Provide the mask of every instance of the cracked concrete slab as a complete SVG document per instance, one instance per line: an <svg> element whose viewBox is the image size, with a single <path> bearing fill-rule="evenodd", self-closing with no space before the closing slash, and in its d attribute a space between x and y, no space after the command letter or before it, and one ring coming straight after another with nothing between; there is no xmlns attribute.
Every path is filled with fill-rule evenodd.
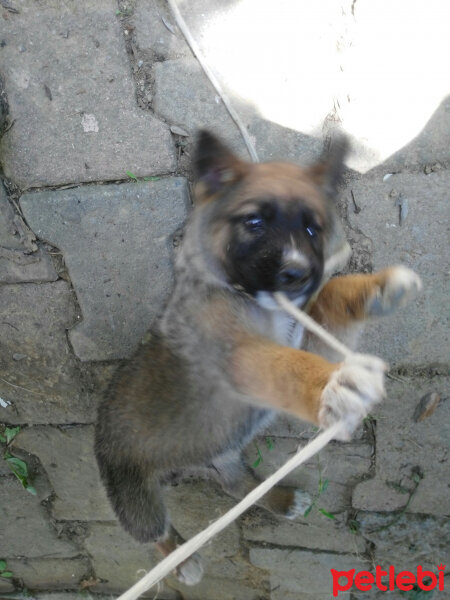
<svg viewBox="0 0 450 600"><path fill-rule="evenodd" d="M381 176L362 177L351 184L351 189L360 212L355 213L350 197L348 214L351 227L361 232L372 241L372 262L375 270L391 265L402 264L415 270L423 280L424 288L414 301L391 316L378 319L367 326L362 337L361 351L380 355L392 364L421 364L426 356L427 362L446 362L449 357L448 323L450 317L448 271L448 235L444 218L448 213L448 192L450 185L450 173L441 170L428 175L409 173L394 174L384 181Z"/></svg>
<svg viewBox="0 0 450 600"><path fill-rule="evenodd" d="M412 470L418 467L423 476L408 506L408 512L428 514L439 516L449 515L450 509L450 498L448 492L448 464L450 449L450 405L445 399L449 393L450 387L448 378L440 376L425 378L404 378L400 377L400 381L388 380L387 388L388 398L373 412L376 424L377 452L375 478L357 484L353 494L353 506L358 509L369 511L392 511L404 507L408 499L408 490L413 489ZM437 392L442 400L433 414L418 423L413 419L416 406L424 395L431 392Z"/></svg>
<svg viewBox="0 0 450 600"><path fill-rule="evenodd" d="M169 293L173 278L171 265L174 233L185 221L190 203L186 180L178 177L156 181L104 186L90 186L67 190L30 193L22 196L20 204L28 222L38 236L59 247L63 253L65 262L81 308L81 322L69 332L69 337L75 352L81 360L106 360L128 356L160 310Z"/></svg>
<svg viewBox="0 0 450 600"><path fill-rule="evenodd" d="M40 590L53 590L78 589L80 582L89 571L90 567L87 559L77 557L75 558L53 560L37 558L24 560L12 559L8 560L8 568L12 570L15 578L19 578L23 583L26 588Z"/></svg>
<svg viewBox="0 0 450 600"><path fill-rule="evenodd" d="M54 518L58 520L114 520L115 516L108 502L105 491L101 483L93 450L94 440L93 426L78 426L70 428L61 429L54 427L31 427L22 431L17 438L16 446L38 457L43 465L51 486L56 494L51 506L51 511Z"/></svg>
<svg viewBox="0 0 450 600"><path fill-rule="evenodd" d="M124 41L116 13L118 4L113 0L98 0L82 3L64 2L36 4L33 0L21 0L19 13L8 13L8 19L2 21L1 70L4 76L9 103L10 121L14 123L1 140L1 153L5 175L23 188L92 181L125 179L127 169L138 176L173 172L175 168L175 155L168 127L149 113L138 109L135 100L135 90Z"/></svg>
<svg viewBox="0 0 450 600"><path fill-rule="evenodd" d="M159 61L183 57L191 54L189 47L185 41L183 36L177 27L176 22L166 2L162 0L155 0L151 3L145 3L139 2L136 6L133 20L135 27L136 39L140 50L148 52Z"/></svg>
<svg viewBox="0 0 450 600"><path fill-rule="evenodd" d="M156 550L150 545L141 544L137 542L115 523L91 523L84 545L91 558L96 577L100 578L101 582L94 587L97 592L114 592L124 591L135 583L161 559ZM161 598L176 598L175 593L168 596L164 595L171 590L163 582Z"/></svg>
<svg viewBox="0 0 450 600"><path fill-rule="evenodd" d="M13 476L0 478L0 505L2 509L2 526L0 530L0 555L4 558L23 556L31 558L73 558L77 556L79 551L75 546L68 542L58 538L56 531L52 526L48 518L47 513L37 497L32 495L22 488L21 483Z"/></svg>
<svg viewBox="0 0 450 600"><path fill-rule="evenodd" d="M49 254L37 246L35 239L19 215L15 213L7 198L6 191L0 181L0 283L6 283L48 281L55 281L58 277Z"/></svg>
<svg viewBox="0 0 450 600"><path fill-rule="evenodd" d="M251 548L249 557L251 564L270 571L271 588L282 585L288 588L284 591L295 592L305 589L316 598L316 594L330 594L332 589L332 580L330 569L345 570L355 568L359 570L367 569L368 563L358 556L342 554L324 553L315 553L310 551L287 549Z"/></svg>
<svg viewBox="0 0 450 600"><path fill-rule="evenodd" d="M265 511L258 511L258 515L246 516L242 517L242 531L244 538L252 542L266 542L279 546L294 547L299 544L303 548L345 553L361 553L365 551L366 544L363 538L352 533L349 528L341 518L330 519L315 511L311 511L307 517L299 517L294 521L276 517ZM326 509L328 501L326 495L319 501Z"/></svg>
<svg viewBox="0 0 450 600"><path fill-rule="evenodd" d="M389 565L395 565L396 571L407 570L414 572L418 565L436 572L436 566L444 562L450 546L450 520L446 518L435 518L428 515L420 515L402 514L394 523L394 516L387 514L367 513L360 515L360 531L363 536L375 544L374 562L386 570Z"/></svg>
<svg viewBox="0 0 450 600"><path fill-rule="evenodd" d="M61 280L53 283L0 285L0 367L2 372L0 378L0 397L11 404L1 408L1 421L8 423L53 423L92 422L95 417L95 403L90 389L80 372L67 341L66 332L76 321L74 295L69 285Z"/></svg>

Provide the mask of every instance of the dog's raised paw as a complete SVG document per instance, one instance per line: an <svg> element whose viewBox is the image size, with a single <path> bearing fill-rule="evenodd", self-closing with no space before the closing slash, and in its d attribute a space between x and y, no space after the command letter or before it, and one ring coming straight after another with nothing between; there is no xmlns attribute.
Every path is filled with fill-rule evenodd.
<svg viewBox="0 0 450 600"><path fill-rule="evenodd" d="M191 586L198 584L201 580L203 576L204 571L201 559L199 553L195 553L188 558L177 567L175 571L175 575L180 582L186 585Z"/></svg>
<svg viewBox="0 0 450 600"><path fill-rule="evenodd" d="M389 314L398 308L406 305L422 288L422 282L419 276L413 271L403 266L395 266L386 270L386 279L383 285L377 288L376 292L369 300L367 306L367 314L370 316L380 316Z"/></svg>
<svg viewBox="0 0 450 600"><path fill-rule="evenodd" d="M353 354L351 358L347 359L333 372L327 384L323 390L321 398L321 407L319 411L319 422L322 427L327 427L338 421L343 423L344 427L338 439L345 440L350 439L351 434L367 414L373 405L381 401L385 397L384 376L387 369L386 363L377 357L360 354Z"/></svg>

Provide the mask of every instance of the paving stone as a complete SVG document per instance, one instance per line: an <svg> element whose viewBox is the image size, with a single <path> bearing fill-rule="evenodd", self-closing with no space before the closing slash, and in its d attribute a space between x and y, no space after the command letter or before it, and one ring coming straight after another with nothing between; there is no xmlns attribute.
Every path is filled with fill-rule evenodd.
<svg viewBox="0 0 450 600"><path fill-rule="evenodd" d="M375 477L356 486L353 495L353 507L368 511L390 511L398 509L405 505L409 495L398 491L402 487L406 490L414 488L411 478L414 467L424 474L407 510L411 512L435 515L448 515L450 511L450 501L447 484L450 431L449 403L443 399L449 394L449 381L444 377L405 379L404 382L388 380L388 399L373 412L376 422L377 453L376 458L376 473ZM424 395L431 392L437 392L442 399L434 414L417 423L413 418L416 406Z"/></svg>
<svg viewBox="0 0 450 600"><path fill-rule="evenodd" d="M380 319L366 327L360 350L380 355L393 365L440 361L448 361L448 325L449 315L447 273L444 257L449 246L443 217L448 209L448 191L450 183L450 173L442 171L426 175L402 173L393 175L383 182L381 177L365 177L352 184L353 195L361 211L357 214L349 210L350 225L372 240L373 252L372 259L375 270L389 265L402 264L417 271L423 280L424 288L418 297L406 308L400 310L391 316ZM399 225L399 201L404 203L404 221Z"/></svg>
<svg viewBox="0 0 450 600"><path fill-rule="evenodd" d="M155 80L154 102L153 106L156 114L162 117L171 125L177 125L183 127L192 137L199 128L209 128L222 138L231 147L236 151L241 153L243 157L247 159L247 153L239 131L233 122L222 102L217 100L217 93L207 78L196 59L191 56L176 60L168 60L155 64L153 68Z"/></svg>
<svg viewBox="0 0 450 600"><path fill-rule="evenodd" d="M323 594L319 593L310 594L306 593L299 593L299 589L303 591L304 587L303 583L297 579L289 579L289 578L273 576L271 579L272 592L271 590L270 600L330 600L330 593ZM350 594L345 592L339 592L339 599L347 600L350 598Z"/></svg>
<svg viewBox="0 0 450 600"><path fill-rule="evenodd" d="M73 293L69 285L62 280L54 283L5 285L0 286L0 365L2 373L0 380L0 397L11 405L1 408L1 421L15 424L92 422L95 417L95 405L91 394L85 386L74 358L70 351L65 331L74 324L76 318Z"/></svg>
<svg viewBox="0 0 450 600"><path fill-rule="evenodd" d="M56 495L52 504L52 516L58 520L78 520L82 521L97 520L115 520L114 514L110 506L100 479L93 450L93 426L80 426L61 430L55 427L38 427L29 427L22 431L17 438L16 445L22 449L39 457Z"/></svg>
<svg viewBox="0 0 450 600"><path fill-rule="evenodd" d="M280 585L286 588L286 583L290 582L287 591L292 592L307 592L314 595L319 594L332 594L332 577L329 569L344 570L355 569L359 570L368 569L368 563L357 556L327 553L316 553L300 550L285 550L273 548L250 548L250 562L256 566L270 571L271 590Z"/></svg>
<svg viewBox="0 0 450 600"><path fill-rule="evenodd" d="M405 570L415 572L418 565L437 573L437 565L447 562L450 543L450 518L436 518L426 515L403 514L397 519L395 514L387 514L365 513L358 516L361 525L360 531L363 536L374 543L374 563L379 565L384 569L391 565L395 566L396 571Z"/></svg>
<svg viewBox="0 0 450 600"><path fill-rule="evenodd" d="M23 188L126 178L126 169L139 176L172 172L175 168L175 156L169 128L149 113L140 110L136 105L134 85L122 33L116 13L117 3L113 0L95 0L78 5L68 1L38 5L31 0L21 0L19 14L10 14L8 19L3 21L2 36L2 69L9 101L10 119L16 122L2 138L1 151L5 175Z"/></svg>
<svg viewBox="0 0 450 600"><path fill-rule="evenodd" d="M282 484L297 487L307 492L313 497L317 496L321 471L323 480L328 480L328 486L326 490L320 497L319 506L330 512L346 510L351 504L351 497L352 487L358 478L368 473L371 465L372 447L364 442L356 441L348 444L333 443L328 446L316 457L283 479ZM256 443L262 455L263 459L254 470L256 476L261 480L267 477L286 462L287 458L295 452L299 446L299 441L292 438L273 438L273 450L268 450L265 438L258 438ZM245 451L246 460L249 465L253 465L258 456L255 444L250 444Z"/></svg>
<svg viewBox="0 0 450 600"><path fill-rule="evenodd" d="M160 61L170 59L186 56L191 54L189 48L177 26L174 18L167 4L161 0L157 0L151 4L147 3L138 2L135 9L133 23L135 27L135 34L138 45L141 50L150 51L152 55Z"/></svg>
<svg viewBox="0 0 450 600"><path fill-rule="evenodd" d="M185 220L190 203L185 178L175 177L157 181L119 185L95 186L59 191L30 193L22 196L20 203L27 220L38 236L61 248L81 308L82 321L68 334L76 355L83 360L104 360L128 356L160 310L169 293L172 283L172 236Z"/></svg>
<svg viewBox="0 0 450 600"><path fill-rule="evenodd" d="M81 581L89 570L88 560L80 558L58 560L34 558L21 560L13 559L8 560L8 566L14 574L14 577L23 581L24 586L30 589L46 590L78 588Z"/></svg>
<svg viewBox="0 0 450 600"><path fill-rule="evenodd" d="M15 587L12 583L5 578L0 578L0 594L4 594L9 593L14 591Z"/></svg>
<svg viewBox="0 0 450 600"><path fill-rule="evenodd" d="M43 592L33 593L33 597L37 600L80 600L80 596L83 596L87 594L80 594L80 592L51 592L47 593ZM111 600L110 595L102 595L95 593L96 600ZM163 597L162 600L166 600Z"/></svg>
<svg viewBox="0 0 450 600"><path fill-rule="evenodd" d="M315 511L311 511L307 518L298 519L294 522L281 518L277 519L268 513L260 511L257 518L253 513L243 517L242 532L245 539L254 542L263 542L280 546L286 546L338 552L356 553L364 552L366 544L361 536L353 534L342 518L330 519ZM324 497L325 506L327 501Z"/></svg>
<svg viewBox="0 0 450 600"><path fill-rule="evenodd" d="M262 588L256 587L228 579L213 578L206 575L198 585L191 587L184 586L175 581L171 584L174 588L181 591L183 599L188 600L263 600L266 596Z"/></svg>
<svg viewBox="0 0 450 600"><path fill-rule="evenodd" d="M85 541L85 548L90 555L96 577L104 581L95 586L95 592L105 592L118 593L126 590L140 579L154 566L161 560L161 556L153 549L152 545L146 545L140 544L134 540L116 523L90 523L89 528L89 534ZM172 599L176 597L163 583L158 597ZM153 598L156 590L150 590L145 596Z"/></svg>
<svg viewBox="0 0 450 600"><path fill-rule="evenodd" d="M236 501L223 493L221 489L209 482L198 481L192 484L186 483L167 489L167 504L171 518L176 528L184 538L188 539L207 527L212 521L217 519L234 506ZM224 530L207 546L200 551L207 565L208 561L215 562L227 557L231 557L239 551L239 530L236 523L232 523Z"/></svg>
<svg viewBox="0 0 450 600"><path fill-rule="evenodd" d="M19 556L25 556L29 558L73 558L78 554L78 550L69 542L59 539L50 523L50 519L45 509L41 505L38 498L25 491L15 477L1 477L0 482L0 499L2 527L0 529L0 556L7 559Z"/></svg>
<svg viewBox="0 0 450 600"><path fill-rule="evenodd" d="M55 281L58 277L52 263L50 255L37 246L32 235L23 221L14 211L8 201L4 187L0 181L0 283L30 282L39 281Z"/></svg>

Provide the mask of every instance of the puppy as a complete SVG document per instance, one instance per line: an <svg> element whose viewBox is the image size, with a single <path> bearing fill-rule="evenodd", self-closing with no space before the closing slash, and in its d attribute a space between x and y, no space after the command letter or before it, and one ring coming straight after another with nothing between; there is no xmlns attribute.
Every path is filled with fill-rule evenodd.
<svg viewBox="0 0 450 600"><path fill-rule="evenodd" d="M102 479L120 524L139 542L154 542L165 556L184 541L169 521L163 498L163 485L193 470L218 479L226 492L240 499L259 483L242 461L240 450L282 410L324 428L339 419L346 423L346 439L373 404L383 399L385 363L359 355L352 364L331 362L316 354L304 350L302 327L278 307L272 295L279 290L330 330L353 329L369 317L390 312L421 287L419 278L405 267L393 267L374 274L329 277L349 252L333 203L346 149L345 139L337 138L325 159L306 169L286 162L251 164L239 159L210 133L200 132L196 152L195 207L186 228L183 244L176 258L176 284L164 312L151 329L150 341L143 343L132 358L119 368L97 415L95 450ZM274 487L261 501L262 507L291 519L303 514L311 501L305 492L287 487ZM197 553L180 565L175 575L185 584L196 584L202 577L202 566Z"/></svg>

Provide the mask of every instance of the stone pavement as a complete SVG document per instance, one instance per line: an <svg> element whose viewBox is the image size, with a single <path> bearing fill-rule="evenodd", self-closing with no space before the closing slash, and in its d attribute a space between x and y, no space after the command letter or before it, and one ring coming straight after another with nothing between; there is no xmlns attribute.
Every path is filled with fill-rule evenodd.
<svg viewBox="0 0 450 600"><path fill-rule="evenodd" d="M0 428L21 426L8 451L25 461L36 495L28 493L0 459L0 562L0 594L7 598L31 596L40 600L74 600L82 595L105 597L124 591L159 559L152 549L135 544L117 525L100 483L92 451L95 407L119 359L129 354L162 306L172 285L171 263L189 207L190 158L193 137L199 126L214 129L242 156L247 155L237 129L185 43L164 0L112 0L62 1L4 0L0 6L0 164ZM368 0L314 3L288 0L276 4L267 0L177 0L189 26L243 118L262 159L285 158L303 163L316 158L329 131L339 124L351 134L355 151L350 158L339 206L352 247L351 270L367 271L398 262L417 270L425 283L423 294L406 310L368 327L360 346L389 360L388 399L363 425L349 444L333 443L303 469L291 475L288 483L306 488L316 501L309 516L287 523L254 507L203 550L207 574L200 585L188 589L169 577L159 590L160 600L327 600L331 597L330 570L371 569L377 564L415 571L418 564L433 570L448 558L449 532L448 243L445 226L450 178L450 105L439 57L448 56L444 1L379 3L376 11ZM234 504L210 483L198 482L169 489L169 506L183 535L191 536ZM260 478L270 473L314 433L310 426L284 416L245 451ZM418 418L419 400L441 398L434 413ZM381 593L352 591L351 600L386 597Z"/></svg>

